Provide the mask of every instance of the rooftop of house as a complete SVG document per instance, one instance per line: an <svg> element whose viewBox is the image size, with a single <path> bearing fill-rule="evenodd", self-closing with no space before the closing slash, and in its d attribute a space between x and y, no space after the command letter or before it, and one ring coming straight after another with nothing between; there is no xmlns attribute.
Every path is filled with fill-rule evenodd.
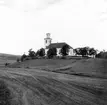
<svg viewBox="0 0 107 105"><path fill-rule="evenodd" d="M69 47L73 49L71 46L64 42L60 43L51 43L48 47L47 45L46 49L53 48L61 48L65 45L67 44Z"/></svg>

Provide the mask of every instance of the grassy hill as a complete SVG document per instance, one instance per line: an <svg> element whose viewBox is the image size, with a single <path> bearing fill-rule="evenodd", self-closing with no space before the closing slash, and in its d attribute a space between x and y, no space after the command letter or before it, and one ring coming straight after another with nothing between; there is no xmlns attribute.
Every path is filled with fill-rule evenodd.
<svg viewBox="0 0 107 105"><path fill-rule="evenodd" d="M49 68L49 69L53 68L51 69L56 68L68 65L76 61L77 60L69 60L55 59L37 59L35 60L27 60L21 63L15 63L11 66L14 67L28 67L29 66L31 68L35 67L33 68L37 67L42 68Z"/></svg>
<svg viewBox="0 0 107 105"><path fill-rule="evenodd" d="M59 73L63 73L76 75L81 76L87 76L96 77L107 78L107 60L105 59L96 59L98 58L94 59L90 58L91 59L83 59L79 60L73 59L68 60L56 59L50 60L52 59L44 59L28 60L21 63L15 63L11 65L11 67L16 68L18 67L23 68L33 68L31 69L37 68L48 71L51 71Z"/></svg>
<svg viewBox="0 0 107 105"><path fill-rule="evenodd" d="M16 59L20 57L20 55L16 55L8 54L0 53L0 66L2 66L6 63L12 63L16 62Z"/></svg>
<svg viewBox="0 0 107 105"><path fill-rule="evenodd" d="M56 72L60 72L65 73L72 74L80 76L87 76L96 77L107 78L107 60L105 59L86 59L84 60L76 61L76 62L68 66L68 69L64 70L65 69L60 70L62 69L56 70Z"/></svg>

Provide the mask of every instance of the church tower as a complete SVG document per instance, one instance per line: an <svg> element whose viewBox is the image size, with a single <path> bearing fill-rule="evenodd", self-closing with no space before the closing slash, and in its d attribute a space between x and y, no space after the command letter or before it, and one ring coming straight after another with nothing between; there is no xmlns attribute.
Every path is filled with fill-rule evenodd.
<svg viewBox="0 0 107 105"><path fill-rule="evenodd" d="M47 33L46 36L46 38L44 38L45 44L45 48L51 44L52 39L50 37L50 33Z"/></svg>

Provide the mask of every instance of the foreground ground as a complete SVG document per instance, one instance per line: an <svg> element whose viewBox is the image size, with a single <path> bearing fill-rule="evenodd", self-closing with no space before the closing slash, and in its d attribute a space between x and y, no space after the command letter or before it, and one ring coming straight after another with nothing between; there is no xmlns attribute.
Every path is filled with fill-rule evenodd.
<svg viewBox="0 0 107 105"><path fill-rule="evenodd" d="M0 73L0 105L103 105L107 105L107 79L101 78L97 78L85 77L59 73L45 71L37 69L33 69L17 68L1 68Z"/></svg>

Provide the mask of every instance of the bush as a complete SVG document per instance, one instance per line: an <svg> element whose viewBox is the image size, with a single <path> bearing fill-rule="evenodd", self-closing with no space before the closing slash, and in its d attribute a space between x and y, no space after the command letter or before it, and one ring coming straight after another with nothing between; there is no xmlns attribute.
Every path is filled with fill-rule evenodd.
<svg viewBox="0 0 107 105"><path fill-rule="evenodd" d="M9 66L10 63L5 63L5 67Z"/></svg>
<svg viewBox="0 0 107 105"><path fill-rule="evenodd" d="M20 62L20 60L21 59L17 58L17 62Z"/></svg>

